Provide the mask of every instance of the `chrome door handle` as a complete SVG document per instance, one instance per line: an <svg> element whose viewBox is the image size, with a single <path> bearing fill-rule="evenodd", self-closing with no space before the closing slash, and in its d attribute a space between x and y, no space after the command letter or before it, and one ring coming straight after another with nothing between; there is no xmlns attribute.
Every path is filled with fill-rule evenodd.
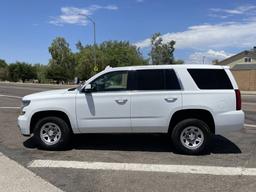
<svg viewBox="0 0 256 192"><path fill-rule="evenodd" d="M165 98L165 101L170 102L174 102L178 99L176 98Z"/></svg>
<svg viewBox="0 0 256 192"><path fill-rule="evenodd" d="M116 99L115 101L119 104L124 104L129 100L125 99Z"/></svg>

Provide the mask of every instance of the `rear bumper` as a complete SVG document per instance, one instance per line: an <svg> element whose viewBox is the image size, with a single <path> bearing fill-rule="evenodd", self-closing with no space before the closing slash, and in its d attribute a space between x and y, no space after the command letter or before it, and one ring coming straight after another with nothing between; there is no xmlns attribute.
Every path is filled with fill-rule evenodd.
<svg viewBox="0 0 256 192"><path fill-rule="evenodd" d="M17 123L22 135L26 136L30 136L30 129L29 122L26 116L24 115L20 115L18 118Z"/></svg>
<svg viewBox="0 0 256 192"><path fill-rule="evenodd" d="M219 134L223 133L228 132L238 131L242 129L244 125L244 120L245 116L243 111L241 110L237 111L233 111L217 114L215 117L215 134Z"/></svg>

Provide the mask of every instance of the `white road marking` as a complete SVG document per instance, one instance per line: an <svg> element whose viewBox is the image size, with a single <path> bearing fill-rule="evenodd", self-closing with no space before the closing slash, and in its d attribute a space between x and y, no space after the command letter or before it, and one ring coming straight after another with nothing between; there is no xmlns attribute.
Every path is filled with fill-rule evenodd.
<svg viewBox="0 0 256 192"><path fill-rule="evenodd" d="M241 175L252 176L256 176L256 168L231 167L208 166L186 165L175 165L153 164L146 164L124 163L112 163L102 162L70 161L48 160L34 160L27 166L34 168L68 168L79 169L102 170L128 171L152 172L176 173L191 174L196 174L219 175L236 176Z"/></svg>
<svg viewBox="0 0 256 192"><path fill-rule="evenodd" d="M245 127L251 127L256 128L256 125L252 124L244 124Z"/></svg>
<svg viewBox="0 0 256 192"><path fill-rule="evenodd" d="M20 109L20 107L0 107L0 109Z"/></svg>
<svg viewBox="0 0 256 192"><path fill-rule="evenodd" d="M17 99L23 98L19 96L7 95L0 95L0 97L4 97L15 98L19 98Z"/></svg>

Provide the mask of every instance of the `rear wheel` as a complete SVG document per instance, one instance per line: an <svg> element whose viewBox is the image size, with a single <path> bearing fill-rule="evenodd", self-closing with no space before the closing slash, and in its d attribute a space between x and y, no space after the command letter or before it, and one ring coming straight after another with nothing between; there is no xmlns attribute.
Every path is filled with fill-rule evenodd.
<svg viewBox="0 0 256 192"><path fill-rule="evenodd" d="M58 117L44 117L37 122L35 126L34 137L34 138L36 142L39 146L41 148L49 150L56 150L64 148L67 144L69 142L71 133L70 128L66 122L62 119Z"/></svg>
<svg viewBox="0 0 256 192"><path fill-rule="evenodd" d="M174 127L174 128L171 135L172 139L174 145L178 151L185 154L189 154L193 155L200 154L204 152L208 146L210 138L210 131L209 127L206 123L201 120L197 119L186 119L181 121Z"/></svg>

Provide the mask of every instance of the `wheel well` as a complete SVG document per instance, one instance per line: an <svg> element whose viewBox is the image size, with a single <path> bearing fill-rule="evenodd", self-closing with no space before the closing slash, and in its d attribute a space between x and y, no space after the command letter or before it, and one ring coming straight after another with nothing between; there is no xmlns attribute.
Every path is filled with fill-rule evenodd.
<svg viewBox="0 0 256 192"><path fill-rule="evenodd" d="M176 124L182 120L189 118L194 118L199 119L203 121L209 126L211 133L215 134L215 127L214 120L212 115L209 111L201 109L184 109L186 110L182 110L175 112L172 116L172 117L170 121L169 127L169 131L167 132L171 133Z"/></svg>
<svg viewBox="0 0 256 192"><path fill-rule="evenodd" d="M65 113L61 111L50 110L46 111L41 111L34 114L31 119L30 128L30 133L33 133L35 125L38 121L38 120L42 118L51 116L58 117L62 119L67 123L70 128L71 128L71 124L69 119L66 113ZM72 129L71 130L72 132Z"/></svg>

